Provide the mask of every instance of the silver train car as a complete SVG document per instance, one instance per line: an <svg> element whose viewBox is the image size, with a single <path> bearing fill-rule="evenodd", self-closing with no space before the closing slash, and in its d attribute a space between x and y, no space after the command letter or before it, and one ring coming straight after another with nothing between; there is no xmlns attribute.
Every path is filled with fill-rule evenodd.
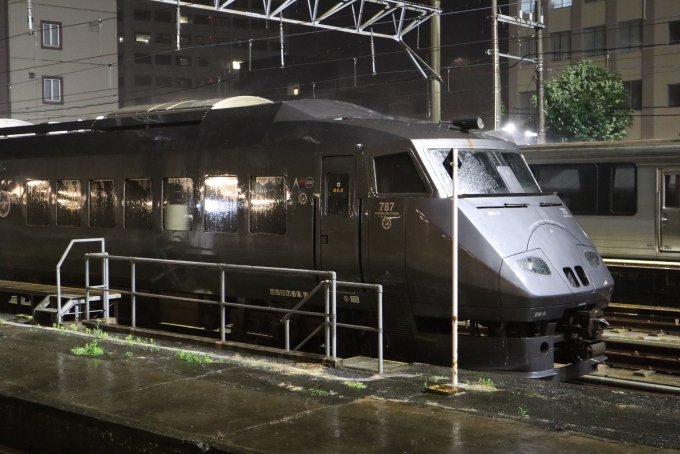
<svg viewBox="0 0 680 454"><path fill-rule="evenodd" d="M111 254L336 271L340 280L383 284L387 358L451 363L452 160L459 168L459 251L461 340L460 367L518 372L531 377L558 377L589 372L603 359L602 310L608 303L614 282L593 245L558 196L541 191L515 144L452 125L389 117L349 104L319 99L276 103L248 97L244 98L126 108L98 120L2 128L1 134L0 209L0 277L13 280L52 283L55 264L72 238L105 237ZM227 296L265 305L293 306L295 292L278 292L271 289L306 289L316 285L308 277L282 279L256 274L228 280ZM215 328L218 318L213 306L146 302L140 305L139 325L156 327L171 323ZM169 268L138 274L138 288L177 294L199 293L209 300L219 293L214 279ZM240 309L228 313L232 339L278 337L282 328L275 317ZM339 300L341 321L368 323L376 317L372 293L360 293ZM339 355L357 354L372 344L349 332L339 338ZM82 259L64 264L65 282L82 286ZM129 270L111 265L112 284L126 285ZM118 313L123 324L130 313L123 300ZM295 331L306 337L303 320Z"/></svg>
<svg viewBox="0 0 680 454"><path fill-rule="evenodd" d="M680 293L680 177L680 140L632 140L616 142L572 143L527 146L521 148L539 184L545 192L555 192L567 205L607 263L617 283L614 297L617 302L678 306L677 297Z"/></svg>

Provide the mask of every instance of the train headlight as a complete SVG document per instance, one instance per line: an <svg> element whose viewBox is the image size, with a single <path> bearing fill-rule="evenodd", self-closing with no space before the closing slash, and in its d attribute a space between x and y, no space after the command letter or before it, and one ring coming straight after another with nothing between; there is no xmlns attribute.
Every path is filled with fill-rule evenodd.
<svg viewBox="0 0 680 454"><path fill-rule="evenodd" d="M551 275L550 269L546 262L542 259L537 257L528 257L522 259L517 262L519 266L522 270L537 274L544 275Z"/></svg>
<svg viewBox="0 0 680 454"><path fill-rule="evenodd" d="M586 251L584 254L585 258L588 263L592 268L596 268L598 267L600 263L600 259L598 253L594 251Z"/></svg>

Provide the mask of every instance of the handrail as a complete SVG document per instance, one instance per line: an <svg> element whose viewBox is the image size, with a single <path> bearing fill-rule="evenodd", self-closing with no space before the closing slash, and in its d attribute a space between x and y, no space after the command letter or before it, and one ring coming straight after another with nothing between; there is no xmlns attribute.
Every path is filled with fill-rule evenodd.
<svg viewBox="0 0 680 454"><path fill-rule="evenodd" d="M290 317L294 314L321 317L325 318L322 324L317 328L292 351L297 350L316 334L321 328L325 328L326 348L326 357L337 358L337 327L374 331L378 333L379 373L383 374L383 349L382 286L377 284L366 284L337 281L336 273L332 271L310 270L288 268L214 263L111 255L104 252L85 254L86 281L86 312L89 320L89 307L90 289L102 289L105 295L112 291L131 295L131 326L136 328L136 297L160 297L171 300L220 305L220 337L222 342L226 342L226 307L239 307L285 314L281 320L285 327L285 349L290 352ZM226 270L317 276L326 277L308 293L291 309L258 306L226 301ZM151 294L136 291L136 265L143 263L166 264L215 269L220 271L220 302L187 297ZM337 323L337 286L373 289L377 294L378 328ZM130 291L109 288L108 264L110 260L131 262L131 282ZM89 286L89 258L102 259L106 273L104 284L100 286ZM324 289L325 313L298 310L322 288ZM108 304L106 310L108 316Z"/></svg>
<svg viewBox="0 0 680 454"><path fill-rule="evenodd" d="M77 239L71 240L56 267L57 297L57 323L62 323L62 317L61 310L62 306L61 297L61 275L60 273L62 265L69 253L73 245L77 243L96 242L101 242L101 253L105 254L105 238L87 238L85 239ZM104 277L107 281L105 283L108 287L108 269L103 269ZM105 296L105 303L108 308L108 292ZM86 284L89 285L89 272L87 275L87 280ZM89 307L88 309L88 319L89 317ZM102 265L107 267L107 264Z"/></svg>

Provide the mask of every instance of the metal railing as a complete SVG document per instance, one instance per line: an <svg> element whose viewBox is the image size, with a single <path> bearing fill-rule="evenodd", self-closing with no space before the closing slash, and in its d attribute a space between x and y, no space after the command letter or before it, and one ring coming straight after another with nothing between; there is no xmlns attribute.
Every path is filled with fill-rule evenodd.
<svg viewBox="0 0 680 454"><path fill-rule="evenodd" d="M62 305L61 280L61 268L63 264L74 244L79 243L84 243L99 242L101 245L101 254L106 254L105 249L105 238L88 238L86 239L75 239L71 241L62 256L56 267L57 299L57 323L62 323L63 317L61 313ZM103 275L103 285L96 288L104 288L108 287L108 262L103 262L103 267L102 271ZM108 312L108 292L105 292L104 297L104 304ZM89 287L89 268L86 273L86 286ZM87 307L87 316L89 320L89 303Z"/></svg>
<svg viewBox="0 0 680 454"><path fill-rule="evenodd" d="M244 308L261 311L278 312L285 314L281 321L284 325L285 339L285 350L290 352L290 318L294 315L303 315L323 318L323 322L292 351L296 351L301 347L323 328L325 329L325 343L326 357L337 360L337 327L377 332L378 336L379 373L383 374L383 349L382 286L377 284L366 284L337 281L335 272L326 271L216 263L108 255L108 252L85 254L86 286L86 318L90 319L90 289L102 289L104 296L106 317L108 318L108 293L114 292L131 296L131 327L136 328L136 309L138 296L215 305L220 305L220 340L226 342L226 307ZM300 300L294 307L290 309L260 306L226 301L226 271L251 272L308 276L320 276L325 278ZM220 287L220 300L216 301L187 297L156 294L137 291L137 264L161 264L213 269L219 271ZM377 302L378 326L374 327L337 323L337 286L345 287L370 288L375 291ZM109 288L109 264L110 260L129 262L131 283L130 290ZM91 286L89 277L90 259L101 259L105 273L103 286ZM324 292L325 313L299 310L322 288Z"/></svg>

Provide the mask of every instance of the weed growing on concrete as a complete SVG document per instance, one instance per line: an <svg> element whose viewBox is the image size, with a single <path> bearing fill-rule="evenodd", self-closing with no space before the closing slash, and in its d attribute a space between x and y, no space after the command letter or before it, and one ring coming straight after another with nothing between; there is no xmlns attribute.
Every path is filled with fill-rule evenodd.
<svg viewBox="0 0 680 454"><path fill-rule="evenodd" d="M329 396L330 394L330 392L322 389L316 388L314 388L310 390L312 395L319 396Z"/></svg>
<svg viewBox="0 0 680 454"><path fill-rule="evenodd" d="M187 352L179 351L176 355L176 359L188 362L194 362L204 364L208 364L214 361L206 354L202 356L198 354Z"/></svg>
<svg viewBox="0 0 680 454"><path fill-rule="evenodd" d="M55 330L56 329L63 333L65 331L65 327L62 325L55 323L54 322L52 326Z"/></svg>
<svg viewBox="0 0 680 454"><path fill-rule="evenodd" d="M521 418L527 418L528 416L528 409L526 409L522 407L518 407L518 416Z"/></svg>
<svg viewBox="0 0 680 454"><path fill-rule="evenodd" d="M128 358L132 358L133 356L132 352L131 351L127 351L125 354Z"/></svg>
<svg viewBox="0 0 680 454"><path fill-rule="evenodd" d="M85 355L98 356L102 356L104 352L102 347L97 346L97 340L94 340L90 343L85 345L85 347L76 347L71 350L72 353L76 355Z"/></svg>
<svg viewBox="0 0 680 454"><path fill-rule="evenodd" d="M482 385L490 386L494 386L494 382L489 378L479 378L478 383Z"/></svg>
<svg viewBox="0 0 680 454"><path fill-rule="evenodd" d="M85 334L88 335L92 334L91 333L91 329L90 328L86 328L85 330Z"/></svg>
<svg viewBox="0 0 680 454"><path fill-rule="evenodd" d="M367 385L361 382L352 381L348 381L343 384L347 385L349 387L359 389L366 389L367 387Z"/></svg>
<svg viewBox="0 0 680 454"><path fill-rule="evenodd" d="M128 334L125 339L126 343L131 346L134 344L133 337L131 334Z"/></svg>
<svg viewBox="0 0 680 454"><path fill-rule="evenodd" d="M432 376L431 379L433 381L437 381L446 380L450 377L440 376Z"/></svg>
<svg viewBox="0 0 680 454"><path fill-rule="evenodd" d="M70 326L70 330L77 333L78 329L77 325L74 324Z"/></svg>
<svg viewBox="0 0 680 454"><path fill-rule="evenodd" d="M98 339L104 339L109 337L109 334L105 332L98 328L95 328L92 333L95 338Z"/></svg>

